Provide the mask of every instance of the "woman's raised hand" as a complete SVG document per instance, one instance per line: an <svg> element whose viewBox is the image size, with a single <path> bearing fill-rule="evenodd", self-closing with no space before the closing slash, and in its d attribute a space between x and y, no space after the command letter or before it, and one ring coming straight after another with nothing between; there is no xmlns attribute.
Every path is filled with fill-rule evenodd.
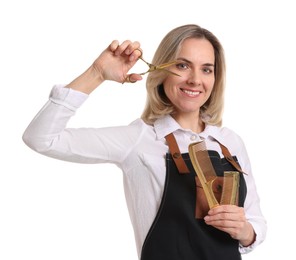
<svg viewBox="0 0 296 260"><path fill-rule="evenodd" d="M138 59L142 54L140 47L140 43L136 41L134 42L127 40L120 44L117 40L114 40L100 55L87 70L67 85L66 87L83 92L89 94L97 88L100 84L106 80L110 80L122 83L127 82L135 82L142 79L141 75L137 74L128 74L128 71L134 66Z"/></svg>
<svg viewBox="0 0 296 260"><path fill-rule="evenodd" d="M142 79L141 75L135 74L128 74L128 71L134 66L138 59L142 54L140 47L140 43L136 41L132 42L128 40L125 41L120 44L117 40L114 40L101 54L94 62L92 66L97 73L101 76L102 80L111 80L122 83L127 82L135 82Z"/></svg>

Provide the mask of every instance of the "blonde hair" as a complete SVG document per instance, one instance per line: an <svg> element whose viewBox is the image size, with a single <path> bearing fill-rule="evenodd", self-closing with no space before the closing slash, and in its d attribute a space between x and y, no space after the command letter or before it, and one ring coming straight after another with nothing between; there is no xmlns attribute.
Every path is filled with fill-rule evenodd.
<svg viewBox="0 0 296 260"><path fill-rule="evenodd" d="M209 98L201 108L200 111L200 118L204 123L212 125L221 126L224 103L225 75L225 61L223 48L218 39L209 31L195 24L188 24L176 28L170 31L163 39L156 50L152 63L155 64L161 64L176 59L176 56L180 49L183 42L188 38L207 39L212 45L214 49L215 61L215 83L211 94ZM175 109L173 105L165 95L162 83L168 75L164 72L160 71L156 71L149 74L146 81L147 97L146 105L141 117L147 124L152 124L159 118L165 115L174 113Z"/></svg>

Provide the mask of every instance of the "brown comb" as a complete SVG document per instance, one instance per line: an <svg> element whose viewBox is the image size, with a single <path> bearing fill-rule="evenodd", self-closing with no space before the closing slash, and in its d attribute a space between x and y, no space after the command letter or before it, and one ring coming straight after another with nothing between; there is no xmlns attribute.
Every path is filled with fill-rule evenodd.
<svg viewBox="0 0 296 260"><path fill-rule="evenodd" d="M221 204L237 204L238 200L239 178L239 172L235 171L228 171L224 172L222 192L221 196L221 200L218 202L214 194L214 189L213 184L217 177L216 173L214 169L211 161L204 141L189 144L189 155L194 169L198 178L203 189L210 209Z"/></svg>
<svg viewBox="0 0 296 260"><path fill-rule="evenodd" d="M216 177L216 174L209 157L204 141L200 141L202 142L193 143L189 145L189 155L194 169L200 181L202 187L204 191L207 201L209 205L209 208L212 208L219 205L219 204L214 194L213 190L212 185Z"/></svg>

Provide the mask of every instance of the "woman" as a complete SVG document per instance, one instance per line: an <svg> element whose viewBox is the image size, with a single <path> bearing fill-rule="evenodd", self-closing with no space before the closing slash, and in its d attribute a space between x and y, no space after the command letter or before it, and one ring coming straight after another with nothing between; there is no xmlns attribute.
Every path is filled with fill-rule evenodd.
<svg viewBox="0 0 296 260"><path fill-rule="evenodd" d="M241 254L250 252L266 238L266 223L260 209L260 204L247 153L243 142L239 136L229 129L221 126L222 117L225 71L225 65L223 49L217 38L209 31L193 24L176 27L164 37L155 54L152 64L162 64L176 59L177 63L169 67L168 71L160 70L149 74L147 78L147 103L141 118L126 126L95 129L91 128L71 129L66 127L68 121L83 102L87 99L88 95L106 80L115 81L121 83L136 82L142 79L141 74L127 74L142 55L139 42L124 41L121 45L116 39L101 54L87 70L66 86L54 86L49 100L29 125L23 136L24 142L34 150L47 156L68 161L84 163L114 163L122 169L124 176L124 185L128 207L135 234L139 258L143 260L206 259L241 259ZM235 205L219 205L211 209L202 207L203 200L194 169L188 153L188 145L201 141L205 143L212 164L218 176L223 176L225 171L238 171L240 175L239 199ZM234 159L235 163L228 162L227 158Z"/></svg>

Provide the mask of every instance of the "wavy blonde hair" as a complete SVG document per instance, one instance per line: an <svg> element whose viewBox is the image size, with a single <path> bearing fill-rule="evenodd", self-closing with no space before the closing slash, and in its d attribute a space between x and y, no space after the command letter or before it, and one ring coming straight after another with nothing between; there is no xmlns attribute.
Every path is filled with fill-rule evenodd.
<svg viewBox="0 0 296 260"><path fill-rule="evenodd" d="M200 118L204 123L212 125L221 126L224 103L225 77L225 60L223 48L218 39L209 31L195 24L188 24L176 28L170 31L163 39L156 50L152 63L155 64L159 64L175 60L184 40L189 38L206 39L211 43L214 49L215 61L215 83L211 94L209 98L201 108L200 111ZM149 74L146 82L147 98L145 107L141 117L146 124L152 124L159 118L165 115L175 113L175 108L166 96L162 84L167 76L167 73L160 71L156 71Z"/></svg>

